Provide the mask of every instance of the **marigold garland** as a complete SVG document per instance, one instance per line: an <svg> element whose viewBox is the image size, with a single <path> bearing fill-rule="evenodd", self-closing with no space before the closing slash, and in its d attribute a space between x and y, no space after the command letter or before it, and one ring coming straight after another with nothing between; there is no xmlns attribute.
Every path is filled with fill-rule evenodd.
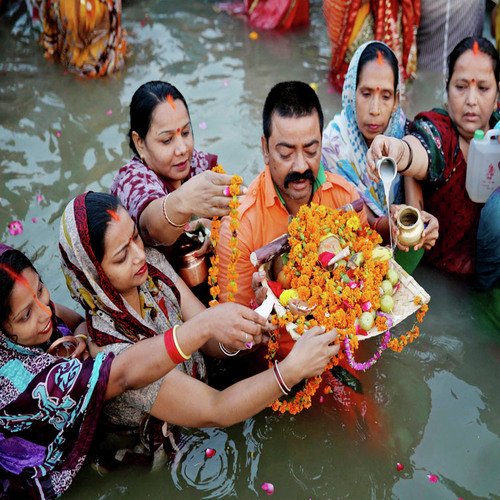
<svg viewBox="0 0 500 500"><path fill-rule="evenodd" d="M289 239L290 249L287 262L283 269L287 278L291 280L291 288L297 291L300 299L307 302L308 306L313 309L307 319L303 316L294 317L289 310L283 317L272 315L272 323L283 328L289 323L295 323L297 333L302 334L305 330L317 325L325 326L326 332L336 327L340 342L346 339L351 360L354 352L358 347L358 329L356 321L363 311L362 306L368 305L368 309L378 310L380 306L380 295L379 288L389 268L388 261L370 259L375 246L382 242L380 235L368 226L362 226L356 213L330 209L313 203L309 206L303 205L289 224ZM333 235L338 237L342 247L348 246L351 253L362 253L365 263L350 270L344 265L339 265L332 271L318 265L318 249L322 240ZM311 400L320 385L321 376L307 380L303 389L298 392L292 400L277 400L270 406L276 411L295 414L311 406ZM418 336L419 329L415 325L410 331L400 337L389 340L388 335L384 340L384 346L399 351ZM271 366L279 345L279 332L275 332L269 341L267 358ZM380 332L388 330L387 318L382 315L376 318L375 325ZM338 364L345 356L342 351L332 359L326 370ZM423 304L417 315L417 321L421 322L429 306ZM371 361L356 365L366 367L371 366L375 361ZM420 304L422 299L418 298L416 304ZM381 357L379 352L374 358Z"/></svg>
<svg viewBox="0 0 500 500"><path fill-rule="evenodd" d="M230 260L228 266L228 293L227 302L234 302L237 291L237 282L238 274L236 271L236 263L240 255L238 248L237 231L239 227L238 214L240 187L243 181L241 177L237 175L233 175L231 179L229 190L231 195L231 199L229 203L230 213L230 226L231 236L229 241L230 255ZM210 237L214 252L210 258L211 266L209 270L208 281L212 298L209 304L212 307L218 304L218 299L220 292L220 288L218 285L219 263L219 258L217 254L217 246L220 234L221 219L217 217L213 217ZM224 169L221 165L217 165L211 170L217 173L226 174Z"/></svg>

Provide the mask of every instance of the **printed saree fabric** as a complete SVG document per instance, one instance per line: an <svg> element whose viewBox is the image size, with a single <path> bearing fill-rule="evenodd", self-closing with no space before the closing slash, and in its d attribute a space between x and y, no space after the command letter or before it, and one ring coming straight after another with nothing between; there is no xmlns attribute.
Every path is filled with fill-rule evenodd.
<svg viewBox="0 0 500 500"><path fill-rule="evenodd" d="M161 334L182 321L179 292L174 283L177 275L163 255L153 248L146 248L146 260L148 268L148 280L138 289L143 315L137 313L112 285L94 255L90 243L85 202L86 194L82 194L70 202L63 213L61 224L59 245L66 282L72 297L80 303L86 312L88 332L93 341L99 346L124 343L129 345L146 338ZM186 373L201 379L205 378L205 366L201 354L193 353L192 357L182 365Z"/></svg>
<svg viewBox="0 0 500 500"><path fill-rule="evenodd" d="M420 19L420 0L323 0L323 8L332 49L330 79L333 86L340 92L344 82L344 78L352 55L361 44L369 40L376 40L386 42L396 54L400 63L404 79L412 77L416 70L416 33Z"/></svg>
<svg viewBox="0 0 500 500"><path fill-rule="evenodd" d="M459 132L447 112L442 109L435 109L431 111L418 114L410 127L411 134L417 137L427 152L429 159L428 181L423 182L425 209L439 219L439 238L434 246L426 255L427 260L437 267L452 273L465 274L473 274L475 267L476 237L482 205L471 201L465 189L465 182L467 165L459 144ZM491 129L500 118L498 110L491 116L490 123Z"/></svg>
<svg viewBox="0 0 500 500"><path fill-rule="evenodd" d="M123 67L126 50L125 33L121 26L121 0L62 0L58 1L46 0L26 0L34 28L41 32L40 41L44 49L46 58L53 59L62 63L66 69L81 76L90 77L101 77L119 70Z"/></svg>
<svg viewBox="0 0 500 500"><path fill-rule="evenodd" d="M346 75L342 93L342 111L324 128L322 146L322 164L327 171L339 174L356 186L357 190L364 201L376 216L381 216L387 213L386 201L382 182L376 183L370 179L367 173L366 162L367 144L357 124L356 105L356 82L359 59L365 48L373 42L368 42L359 47L355 52ZM396 110L392 115L384 134L394 137L400 138L404 136L407 122L406 117L400 106ZM398 203L402 201L402 181L398 175L391 186L390 203ZM398 93L402 86L400 77Z"/></svg>
<svg viewBox="0 0 500 500"><path fill-rule="evenodd" d="M45 348L58 337L68 334L68 328L54 315L55 331L47 345L32 347L21 346L0 331L0 496L12 498L53 498L60 495L68 488L84 461L90 447L102 408L113 355L99 354L95 359L89 358L82 362L77 359L57 358L45 352Z"/></svg>

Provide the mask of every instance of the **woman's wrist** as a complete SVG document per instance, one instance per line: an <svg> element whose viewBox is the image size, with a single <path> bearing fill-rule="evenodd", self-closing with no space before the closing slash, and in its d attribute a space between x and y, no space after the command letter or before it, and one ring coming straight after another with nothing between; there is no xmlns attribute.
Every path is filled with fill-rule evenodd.
<svg viewBox="0 0 500 500"><path fill-rule="evenodd" d="M182 220L189 220L194 214L191 204L193 202L192 198L187 192L186 186L188 186L189 180L171 193L171 203L174 207L174 209L178 215L178 218Z"/></svg>
<svg viewBox="0 0 500 500"><path fill-rule="evenodd" d="M407 171L411 166L413 161L413 151L410 143L404 139L401 139L408 151L406 166L400 170L398 168L398 173L402 174L403 173Z"/></svg>
<svg viewBox="0 0 500 500"><path fill-rule="evenodd" d="M281 375L283 381L285 385L289 388L291 388L300 382L303 378L302 374L299 371L294 365L293 361L292 361L288 355L284 360L279 362L279 371Z"/></svg>
<svg viewBox="0 0 500 500"><path fill-rule="evenodd" d="M170 193L169 193L163 198L162 205L162 213L164 218L168 225L177 229L183 229L189 222L190 217L180 211L179 206L176 199L176 195L175 191Z"/></svg>

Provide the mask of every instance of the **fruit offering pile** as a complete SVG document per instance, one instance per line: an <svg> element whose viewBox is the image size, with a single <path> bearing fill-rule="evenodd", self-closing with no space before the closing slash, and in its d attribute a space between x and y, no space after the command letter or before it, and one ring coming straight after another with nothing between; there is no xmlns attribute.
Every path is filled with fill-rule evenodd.
<svg viewBox="0 0 500 500"><path fill-rule="evenodd" d="M336 328L341 340L349 339L352 350L357 348L357 342L365 336L386 332L394 324L391 314L400 285L398 273L391 262L392 253L390 249L380 245L382 240L379 234L368 226L362 226L356 213L329 209L324 206L313 204L303 206L289 224L289 236L290 252L275 257L270 268L268 285L280 302L272 319L275 324L282 326L296 339L307 329L317 325L322 326L328 330ZM272 359L275 349L275 342L269 354Z"/></svg>

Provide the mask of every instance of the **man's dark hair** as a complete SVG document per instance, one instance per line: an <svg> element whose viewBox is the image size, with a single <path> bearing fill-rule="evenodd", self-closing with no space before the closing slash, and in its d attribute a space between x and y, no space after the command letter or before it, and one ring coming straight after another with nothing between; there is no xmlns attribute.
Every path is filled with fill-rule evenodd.
<svg viewBox="0 0 500 500"><path fill-rule="evenodd" d="M323 130L324 119L322 109L317 94L308 84L298 81L279 82L274 86L269 93L266 99L263 110L263 133L267 142L271 134L271 126L272 116L275 112L282 117L302 117L311 115L316 110L319 119L320 131Z"/></svg>

